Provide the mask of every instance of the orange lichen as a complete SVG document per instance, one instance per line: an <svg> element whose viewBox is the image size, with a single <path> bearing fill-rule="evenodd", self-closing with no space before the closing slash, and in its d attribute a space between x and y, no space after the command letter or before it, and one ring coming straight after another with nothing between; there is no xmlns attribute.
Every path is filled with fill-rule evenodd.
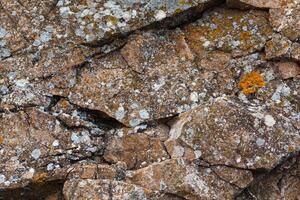
<svg viewBox="0 0 300 200"><path fill-rule="evenodd" d="M250 39L252 34L249 32L241 32L240 35L240 40L249 40Z"/></svg>
<svg viewBox="0 0 300 200"><path fill-rule="evenodd" d="M35 174L32 179L32 182L38 184L45 182L45 181L48 177L48 173L46 172L40 172L36 174Z"/></svg>
<svg viewBox="0 0 300 200"><path fill-rule="evenodd" d="M3 144L4 140L3 136L0 136L0 145Z"/></svg>
<svg viewBox="0 0 300 200"><path fill-rule="evenodd" d="M288 152L291 153L295 151L295 148L292 146L288 146Z"/></svg>
<svg viewBox="0 0 300 200"><path fill-rule="evenodd" d="M243 93L247 95L250 94L254 93L258 90L257 89L262 87L265 86L265 83L261 74L255 71L253 71L249 73L244 75L241 79L239 83L239 87L241 88Z"/></svg>
<svg viewBox="0 0 300 200"><path fill-rule="evenodd" d="M69 106L69 102L66 100L62 100L61 103L62 108L67 109Z"/></svg>

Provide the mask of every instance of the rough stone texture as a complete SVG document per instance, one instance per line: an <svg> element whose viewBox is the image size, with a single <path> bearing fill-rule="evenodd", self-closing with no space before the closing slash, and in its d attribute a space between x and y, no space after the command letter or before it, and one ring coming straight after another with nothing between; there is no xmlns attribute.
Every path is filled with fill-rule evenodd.
<svg viewBox="0 0 300 200"><path fill-rule="evenodd" d="M149 191L140 187L130 184L122 182L107 180L98 180L88 179L84 180L78 179L70 179L65 183L64 188L64 196L66 200L79 199L92 199L111 200L109 199L116 200L132 200L130 199L142 200L147 199L147 194L148 196Z"/></svg>
<svg viewBox="0 0 300 200"><path fill-rule="evenodd" d="M279 163L281 159L289 154L291 149L296 152L300 149L299 144L300 140L299 133L293 126L291 122L286 121L281 123L280 117L284 117L283 113L277 112L270 107L268 111L258 107L243 107L233 100L223 99L218 99L209 105L198 107L180 116L178 122L175 122L170 131L170 138L164 143L169 143L175 140L180 140L184 145L178 144L174 145L172 151L178 151L178 155L182 150L182 157L185 152L184 144L194 150L194 158L200 158L213 165L227 165L247 169L271 169Z"/></svg>
<svg viewBox="0 0 300 200"><path fill-rule="evenodd" d="M104 159L109 162L115 163L116 162L121 161L126 163L128 169L144 167L149 164L170 158L164 148L162 141L157 138L152 138L143 133L127 133L126 134L127 130L121 130L121 134L124 134L120 137L116 136L110 139L107 144L107 147L104 153Z"/></svg>
<svg viewBox="0 0 300 200"><path fill-rule="evenodd" d="M16 187L20 185L28 183L28 181L32 180L43 173L47 179L51 173L55 174L55 170L58 170L62 167L69 164L71 160L79 160L83 158L88 157L94 152L96 152L103 148L103 142L101 138L91 138L90 130L83 128L69 130L66 128L54 117L40 110L32 108L30 108L15 113L1 114L0 123L1 136L2 140L1 144L1 180L0 187Z"/></svg>
<svg viewBox="0 0 300 200"><path fill-rule="evenodd" d="M254 184L247 189L246 193L237 198L238 200L247 199L255 199L253 198L265 200L270 199L299 199L300 179L300 168L299 157L288 160L286 163L285 163L277 168L271 173Z"/></svg>
<svg viewBox="0 0 300 200"><path fill-rule="evenodd" d="M300 73L300 68L298 64L294 62L279 62L277 65L282 77L284 79L292 78L298 76Z"/></svg>
<svg viewBox="0 0 300 200"><path fill-rule="evenodd" d="M227 4L217 0L174 0L170 1L90 0L75 1L63 0L56 1L48 0L1 0L0 8L0 199L120 199L140 200L257 199L299 199L300 97L300 85L299 0L272 1L262 0L227 0Z"/></svg>
<svg viewBox="0 0 300 200"><path fill-rule="evenodd" d="M254 7L261 8L279 8L284 2L284 0L226 0L227 4L233 7L247 8L247 5Z"/></svg>
<svg viewBox="0 0 300 200"><path fill-rule="evenodd" d="M251 172L229 169L231 175L242 177L244 183L239 184L239 181L230 181L233 180L226 175L226 166L224 170L211 168L199 167L192 165L181 159L172 159L158 164L154 164L145 168L128 173L127 176L128 182L136 184L150 189L173 194L189 199L218 199L223 198L228 199L232 197L234 193L238 191L240 186L242 187L246 184L250 183L252 179ZM225 180L229 178L229 183ZM219 175L218 171L222 171ZM236 186L231 183L236 183Z"/></svg>
<svg viewBox="0 0 300 200"><path fill-rule="evenodd" d="M274 30L281 33L287 37L291 40L295 41L299 39L300 35L299 31L300 29L299 21L300 17L299 13L300 9L300 1L298 0L285 0L287 1L282 1L281 6L278 8L270 9L270 24L273 26Z"/></svg>

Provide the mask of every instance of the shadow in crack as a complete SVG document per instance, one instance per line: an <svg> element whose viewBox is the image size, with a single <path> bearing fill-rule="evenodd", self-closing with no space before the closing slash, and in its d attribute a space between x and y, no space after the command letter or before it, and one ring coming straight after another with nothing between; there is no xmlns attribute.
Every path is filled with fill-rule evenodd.
<svg viewBox="0 0 300 200"><path fill-rule="evenodd" d="M0 190L0 200L51 200L55 199L56 200L63 200L63 197L62 192L64 181L62 180L58 180L60 181L55 181L47 182L39 184L29 184L28 186L20 188L12 189Z"/></svg>

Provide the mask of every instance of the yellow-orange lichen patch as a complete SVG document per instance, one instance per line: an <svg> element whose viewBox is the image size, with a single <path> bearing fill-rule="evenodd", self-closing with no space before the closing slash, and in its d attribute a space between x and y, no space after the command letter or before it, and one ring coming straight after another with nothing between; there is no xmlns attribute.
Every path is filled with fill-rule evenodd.
<svg viewBox="0 0 300 200"><path fill-rule="evenodd" d="M257 89L262 87L265 86L265 83L261 74L255 71L253 71L249 73L244 75L241 79L239 83L239 86L243 93L247 95L250 94L254 93L258 90Z"/></svg>
<svg viewBox="0 0 300 200"><path fill-rule="evenodd" d="M66 100L62 100L61 103L62 108L67 109L69 106L70 105L68 101Z"/></svg>
<svg viewBox="0 0 300 200"><path fill-rule="evenodd" d="M249 32L241 32L240 35L240 40L244 41L245 40L249 40L251 38L252 34Z"/></svg>
<svg viewBox="0 0 300 200"><path fill-rule="evenodd" d="M48 177L48 173L46 172L40 172L36 174L35 174L32 179L32 182L37 184L45 182Z"/></svg>
<svg viewBox="0 0 300 200"><path fill-rule="evenodd" d="M0 135L0 145L3 144L4 140L3 136Z"/></svg>

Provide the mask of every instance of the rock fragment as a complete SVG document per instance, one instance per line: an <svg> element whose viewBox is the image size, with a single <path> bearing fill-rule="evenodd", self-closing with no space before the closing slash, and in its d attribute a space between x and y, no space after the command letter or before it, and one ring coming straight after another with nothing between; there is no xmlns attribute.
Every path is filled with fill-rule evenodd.
<svg viewBox="0 0 300 200"><path fill-rule="evenodd" d="M286 37L293 41L296 41L300 36L299 29L300 31L300 26L298 22L299 22L300 17L299 13L300 9L300 2L297 0L288 0L286 1L282 1L279 8L276 8L270 9L270 23L273 27L276 32L279 32Z"/></svg>
<svg viewBox="0 0 300 200"><path fill-rule="evenodd" d="M279 69L282 78L285 79L292 78L298 76L300 73L300 68L298 64L294 62L279 62L278 64L277 62L278 71Z"/></svg>
<svg viewBox="0 0 300 200"><path fill-rule="evenodd" d="M299 148L299 131L292 125L290 120L288 125L280 119L281 113L268 113L262 114L262 119L256 118L255 114L243 107L233 100L219 99L209 105L198 107L182 115L177 124L171 130L170 138L165 143L175 140L183 141L181 148L185 149L189 147L196 151L202 152L200 158L213 165L227 165L247 169L252 169L261 168L270 170L278 164L284 157L288 156L293 152L297 152ZM264 111L259 112L264 113Z"/></svg>

